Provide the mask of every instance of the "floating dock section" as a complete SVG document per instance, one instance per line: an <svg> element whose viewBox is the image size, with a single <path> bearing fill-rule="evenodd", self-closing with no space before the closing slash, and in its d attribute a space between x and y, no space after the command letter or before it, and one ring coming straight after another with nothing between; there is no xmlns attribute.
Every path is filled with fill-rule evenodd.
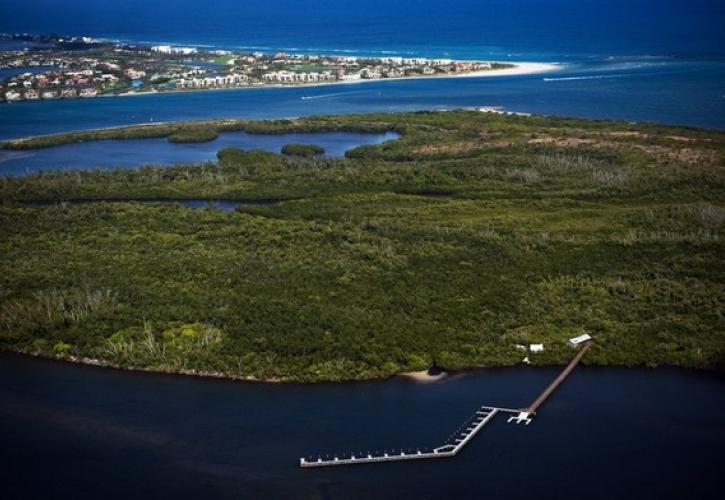
<svg viewBox="0 0 725 500"><path fill-rule="evenodd" d="M481 406L469 420L464 423L454 435L445 443L435 448L426 450L417 450L413 452L398 451L372 454L335 456L331 458L312 458L306 457L300 458L300 467L315 467L396 461L450 457L454 456L488 423L499 413L509 413L518 414L521 410L515 409Z"/></svg>
<svg viewBox="0 0 725 500"><path fill-rule="evenodd" d="M587 342L561 373L527 409L516 409L487 406L481 406L446 442L439 446L431 449L419 449L413 452L403 450L379 453L340 455L329 457L303 457L299 459L299 465L304 468L400 461L452 457L458 454L465 445L487 424L500 413L506 413L510 414L507 422L530 424L537 410L574 369L590 346Z"/></svg>

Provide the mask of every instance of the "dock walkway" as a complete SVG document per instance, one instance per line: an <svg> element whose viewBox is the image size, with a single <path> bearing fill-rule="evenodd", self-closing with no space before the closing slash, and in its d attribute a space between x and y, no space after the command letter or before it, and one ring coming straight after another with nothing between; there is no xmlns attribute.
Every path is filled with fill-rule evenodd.
<svg viewBox="0 0 725 500"><path fill-rule="evenodd" d="M530 424L537 410L574 369L589 348L591 343L587 342L559 375L540 395L527 409L516 409L488 406L482 406L443 444L435 448L424 450L419 449L414 452L406 452L402 450L393 452L341 455L330 457L303 457L299 459L299 465L304 468L384 462L451 457L457 455L466 444L487 424L499 413L507 413L511 414L507 422Z"/></svg>
<svg viewBox="0 0 725 500"><path fill-rule="evenodd" d="M526 412L533 415L541 405L567 377L577 365L583 356L590 347L591 343L587 342L559 375L541 394L526 410Z"/></svg>
<svg viewBox="0 0 725 500"><path fill-rule="evenodd" d="M482 406L476 412L446 443L430 450L418 450L414 452L397 451L397 452L369 454L363 455L336 456L332 458L312 458L306 457L300 458L300 467L315 467L382 462L450 457L454 456L488 423L499 413L505 412L518 414L521 410L515 409Z"/></svg>

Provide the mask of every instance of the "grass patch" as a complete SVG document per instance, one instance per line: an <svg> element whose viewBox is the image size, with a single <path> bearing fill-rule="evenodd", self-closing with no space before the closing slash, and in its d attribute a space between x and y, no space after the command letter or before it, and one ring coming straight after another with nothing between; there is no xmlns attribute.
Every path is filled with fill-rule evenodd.
<svg viewBox="0 0 725 500"><path fill-rule="evenodd" d="M167 138L168 141L174 143L200 143L213 141L218 138L218 133L216 130L206 129L198 129L184 130L172 133Z"/></svg>
<svg viewBox="0 0 725 500"><path fill-rule="evenodd" d="M281 153L290 156L309 158L321 155L325 153L325 149L321 146L312 144L286 144L281 149Z"/></svg>

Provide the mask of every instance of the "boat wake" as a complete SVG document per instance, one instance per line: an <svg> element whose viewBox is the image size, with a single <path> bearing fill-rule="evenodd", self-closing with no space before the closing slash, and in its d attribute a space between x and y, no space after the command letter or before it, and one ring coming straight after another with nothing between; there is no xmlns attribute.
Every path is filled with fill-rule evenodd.
<svg viewBox="0 0 725 500"><path fill-rule="evenodd" d="M570 81L587 80L610 79L644 76L651 75L651 73L632 73L628 74L599 75L582 76L562 77L544 77L543 80L548 82L557 81Z"/></svg>
<svg viewBox="0 0 725 500"><path fill-rule="evenodd" d="M358 92L341 92L325 94L320 95L308 96L302 96L301 99L303 100L307 100L327 98L335 97L345 95L352 95L356 94L369 93L366 91L362 91Z"/></svg>

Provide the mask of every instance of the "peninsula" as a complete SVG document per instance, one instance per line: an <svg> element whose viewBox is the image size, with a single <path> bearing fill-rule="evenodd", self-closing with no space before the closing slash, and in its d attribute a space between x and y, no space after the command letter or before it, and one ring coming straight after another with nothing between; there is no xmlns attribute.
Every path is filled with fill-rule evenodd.
<svg viewBox="0 0 725 500"><path fill-rule="evenodd" d="M0 35L0 43L4 40L27 44L23 49L0 52L0 74L8 75L0 82L0 98L7 102L48 99L127 95L161 92L281 86L320 85L392 79L508 75L542 72L554 70L556 65L540 63L510 63L413 57L378 57L250 52L214 50L166 45L145 45L99 40L88 37L66 37L55 35L7 35Z"/></svg>

